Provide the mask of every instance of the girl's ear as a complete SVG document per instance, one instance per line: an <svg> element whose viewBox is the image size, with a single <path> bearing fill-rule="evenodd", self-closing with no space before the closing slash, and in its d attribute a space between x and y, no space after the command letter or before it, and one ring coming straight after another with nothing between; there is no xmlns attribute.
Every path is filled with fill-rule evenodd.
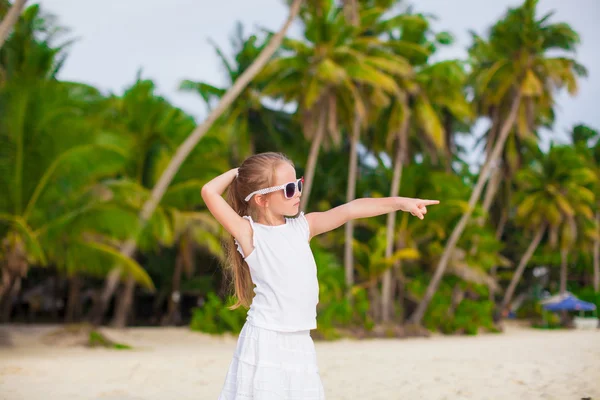
<svg viewBox="0 0 600 400"><path fill-rule="evenodd" d="M259 207L263 208L267 206L268 202L267 196L263 195L255 195L254 198L256 202L256 203Z"/></svg>

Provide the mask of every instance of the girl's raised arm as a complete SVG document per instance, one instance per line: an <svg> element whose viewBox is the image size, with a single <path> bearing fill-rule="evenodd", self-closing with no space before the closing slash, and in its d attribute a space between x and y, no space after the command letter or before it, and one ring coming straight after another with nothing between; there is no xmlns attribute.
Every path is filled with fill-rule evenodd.
<svg viewBox="0 0 600 400"><path fill-rule="evenodd" d="M236 213L225 200L222 195L237 175L237 168L228 171L216 177L204 185L201 191L201 195L211 213L217 220L233 237L238 238L248 236L251 230L249 223Z"/></svg>
<svg viewBox="0 0 600 400"><path fill-rule="evenodd" d="M427 206L432 205L439 204L439 200L429 200L399 197L386 197L384 198L364 198L356 199L350 202L324 212L315 212L306 214L306 218L309 224L311 238L319 234L330 231L337 228L350 220L381 215L400 210L407 212L422 219L427 212Z"/></svg>

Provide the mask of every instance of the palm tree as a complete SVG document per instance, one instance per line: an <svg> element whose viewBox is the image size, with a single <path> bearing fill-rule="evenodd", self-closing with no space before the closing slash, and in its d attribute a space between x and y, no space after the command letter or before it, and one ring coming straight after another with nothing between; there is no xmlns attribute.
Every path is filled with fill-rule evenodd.
<svg viewBox="0 0 600 400"><path fill-rule="evenodd" d="M9 4L0 4L0 13L3 14L3 18L0 22L0 49L2 48L13 26L16 24L27 1L28 0L16 0L10 7L7 12L5 9Z"/></svg>
<svg viewBox="0 0 600 400"><path fill-rule="evenodd" d="M222 132L221 138L227 137L232 153L231 158L233 165L238 165L249 154L256 152L256 148L265 146L282 148L286 147L283 138L277 131L277 127L284 125L286 116L284 112L270 109L262 103L261 87L265 85L254 81L247 86L225 114L221 118L216 127ZM259 42L257 35L244 36L242 25L238 23L234 35L230 38L234 53L233 61L228 60L223 51L215 43L213 46L227 74L228 86L232 86L235 82L254 61L267 44L267 41ZM182 90L199 94L206 103L209 113L216 101L220 100L227 90L204 82L198 82L190 80L184 80L180 86Z"/></svg>
<svg viewBox="0 0 600 400"><path fill-rule="evenodd" d="M221 262L225 262L225 256L222 244L225 238L218 222L212 217L208 211L183 211L173 210L174 215L173 222L177 253L171 283L170 295L168 298L167 313L162 319L162 325L176 325L182 320L179 308L179 301L181 297L181 281L184 271L189 278L194 270L194 257L196 248L201 247L214 256Z"/></svg>
<svg viewBox="0 0 600 400"><path fill-rule="evenodd" d="M537 129L541 127L551 130L554 122L554 115L548 92L544 92L536 97L528 97L520 104L515 124L506 140L504 148L497 162L492 166L489 179L483 195L482 207L485 214L478 218L478 222L481 226L492 217L490 210L497 199L497 194L503 191L504 196L500 198L500 202L497 206L501 211L496 227L498 237L502 236L508 217L506 210L510 207L512 188L514 177L524 161L524 156L528 147L537 144L540 140ZM491 128L478 140L486 142L485 150L486 158L490 156L501 122L510 109L508 104L489 105L485 93L478 97L476 104L480 109L481 114L488 116L491 122ZM474 46L473 51L477 51L477 46Z"/></svg>
<svg viewBox="0 0 600 400"><path fill-rule="evenodd" d="M403 166L409 162L410 157L409 142L410 128L413 127L413 137L424 139L420 144L423 150L437 159L437 153L446 146L446 138L451 135L444 130L440 117L444 112L449 120L450 116L462 119L469 108L462 93L464 81L464 72L458 64L452 61L426 66L429 55L434 51L436 42L429 38L432 34L426 16L407 14L392 18L400 29L399 35L390 34L389 46L401 55L405 55L415 68L421 67L416 76L401 78L399 84L403 91L390 105L384 118L387 122L386 147L394 153L392 183L389 196L395 197L399 195ZM384 322L390 321L392 310L391 304L393 295L392 271L388 270L383 274L381 303L382 309L381 315ZM394 237L396 213L390 213L387 217L387 255L391 256L394 250ZM383 21L381 31L390 29L389 21ZM445 35L435 35L447 44ZM437 113L434 107L442 112Z"/></svg>
<svg viewBox="0 0 600 400"><path fill-rule="evenodd" d="M600 136L598 132L592 128L584 125L578 125L573 128L573 141L577 148L579 153L585 157L590 167L595 173L597 177L594 189L597 199L595 216L596 232L592 247L593 259L593 286L595 292L600 292L600 204Z"/></svg>
<svg viewBox="0 0 600 400"><path fill-rule="evenodd" d="M574 219L573 225L574 233L573 237L569 243L567 248L568 252L568 256L571 262L579 262L578 271L590 264L586 261L593 257L591 257L593 250L593 243L597 240L598 230L594 213L587 214L577 213ZM564 278L564 282L561 281L563 292L567 290L568 268L570 264L566 264L563 272ZM590 171L591 182L589 186L590 188L594 187L597 183L595 174ZM596 197L590 203L591 206L596 204Z"/></svg>
<svg viewBox="0 0 600 400"><path fill-rule="evenodd" d="M173 185L169 187L159 206L139 235L137 245L141 252L148 254L155 252L163 245L172 246L177 239L181 251L177 256L186 257L190 248L194 243L194 236L190 236L198 225L204 226L206 216L201 212L192 211L200 204L199 191L204 182L193 179L180 181L178 176ZM114 202L117 207L128 209L131 214L137 215L141 206L150 196L150 191L136 182L125 179L113 182L109 187L114 193ZM118 300L116 312L112 324L116 327L121 328L125 326L129 317L133 302L136 279L130 274L126 280L123 293ZM177 264L174 273L175 277L179 273ZM202 237L203 241L207 241L210 237ZM131 225L136 226L138 219ZM181 237L188 233L186 238ZM187 241L187 246L182 245ZM126 239L125 237L120 244Z"/></svg>
<svg viewBox="0 0 600 400"><path fill-rule="evenodd" d="M551 130L554 122L553 97L551 90L542 84L543 79L526 79L524 83L528 89L538 93L533 96L526 96L520 104L514 127L509 134L500 158L492 167L488 184L486 185L483 200L483 210L488 213L495 199L496 194L502 181L508 186L513 179L522 162L522 146L527 142L538 142L539 138L536 129L541 126ZM509 112L510 108L510 101L504 101L499 98L496 91L492 89L486 92L476 93L475 102L481 114L488 117L491 122L491 126L481 140L485 139L486 143L485 150L486 158L489 158L499 132L501 123ZM572 60L560 57L552 59L547 59L545 64L534 67L534 75L538 78L545 76L550 78L557 77L557 82L564 82L570 92L576 88L575 75L586 75L585 69ZM475 60L481 58L481 54L488 51L486 44L475 35L476 42L470 49L471 58ZM549 26L559 32L570 34L568 25L556 24ZM499 224L498 228L500 235L504 226ZM485 217L479 219L480 224L485 223ZM476 80L480 78L476 74L472 77ZM544 22L550 15L539 20ZM534 29L531 38L536 34ZM553 41L552 32L549 36Z"/></svg>
<svg viewBox="0 0 600 400"><path fill-rule="evenodd" d="M561 237L561 292L566 290L566 259L569 249L572 245L575 233L572 228L577 216L581 215L587 218L593 218L590 198L593 194L588 187L594 177L592 171L588 169L581 158L569 147L551 147L547 155L540 152L537 159L525 169L520 171L517 176L517 182L519 190L515 199L517 220L519 224L534 233L533 238L520 261L519 265L512 278L502 302L502 310L509 304L526 266L548 228L554 238L559 232Z"/></svg>
<svg viewBox="0 0 600 400"><path fill-rule="evenodd" d="M113 201L132 212L139 212L143 203L140 199L149 197L149 191L163 171L176 148L194 126L193 119L180 110L173 107L164 99L156 95L154 83L149 80L143 80L138 76L137 81L120 97L113 96L107 100L106 109L98 114L98 123L104 130L103 139L123 149L127 155L127 163L121 180L112 184L111 189L120 191ZM172 213L184 210L171 203L175 199L186 199L184 206L188 211L201 204L199 195L203 182L188 174L183 181L178 175L174 183L167 191L160 206L141 233L138 242L141 251L149 252L161 245L172 245L174 238L174 224ZM113 322L115 326L121 327L125 325L131 307L136 282L133 276L127 279L123 295L120 296ZM197 162L194 166L197 172Z"/></svg>
<svg viewBox="0 0 600 400"><path fill-rule="evenodd" d="M357 108L355 117L352 123L350 142L350 151L346 200L347 203L355 199L356 195L356 186L358 175L358 148L360 140L361 131L361 127L364 123L359 116ZM344 258L344 266L346 281L348 288L346 295L349 300L351 300L351 293L350 286L354 281L354 260L353 251L354 221L350 220L345 225ZM357 0L345 0L343 5L346 21L355 28L360 29L361 22L360 19L360 8ZM360 84L357 88L360 93Z"/></svg>
<svg viewBox="0 0 600 400"><path fill-rule="evenodd" d="M215 122L263 67L279 46L292 22L298 13L302 0L293 0L288 18L279 32L271 38L268 44L254 62L236 81L234 85L226 92L216 108L211 112L205 121L194 129L190 135L179 147L158 180L152 191L149 199L143 205L140 213L141 227L149 220L167 189L171 181L186 158L198 142ZM119 277L121 273L120 268L115 268L108 276L99 303L97 315L103 315L109 302L113 295L119 281ZM121 248L121 253L128 256L132 255L136 247L136 237L140 232L136 232Z"/></svg>
<svg viewBox="0 0 600 400"><path fill-rule="evenodd" d="M415 43L414 38L415 22L415 18L406 18L402 15L388 15L394 1L385 1L374 4L364 3L362 10L358 7L358 2L345 2L346 17L354 21L353 25L359 28L363 37L376 37L381 33L399 27L401 34L397 37L390 36L391 47L386 41L374 48L376 55L385 55L384 49L390 51L406 63L414 60L410 53L405 57L398 49L401 45L412 46L410 50L418 49L422 54L428 50L418 47L423 43ZM389 109L393 127L389 136L393 139L397 135L397 147L395 168L390 197L398 196L401 176L401 167L407 155L407 135L410 118L407 92L413 87L405 82L413 83L414 73L409 69L406 73L392 75L403 91L392 94L392 105ZM350 158L346 202L354 200L356 193L358 144L359 145L362 122L357 109L356 117L352 124L352 134L350 140ZM354 220L345 224L345 261L346 280L349 295L353 279L354 265L352 247L354 232ZM368 97L368 108L376 110L388 102L384 87L370 85L366 87L358 87L360 93ZM386 323L390 316L392 291L391 286L391 269L387 269L383 276L382 310L380 315ZM392 257L393 249L393 236L395 213L390 213L388 217L388 246L386 250L386 257ZM435 125L437 120L435 117L425 126L424 133L435 140L436 132L432 132L440 125ZM421 100L417 113L430 106L424 95L416 97ZM371 124L377 124L380 112L373 112L368 116ZM427 26L425 21L417 20L417 29ZM361 19L365 21L361 28ZM358 18L363 14L365 18Z"/></svg>
<svg viewBox="0 0 600 400"><path fill-rule="evenodd" d="M494 95L489 97L490 104L510 104L506 120L502 124L490 155L484 163L470 198L468 208L448 239L444 252L437 266L433 277L421 302L411 317L412 322L420 323L427 307L440 282L445 270L450 256L467 223L480 196L491 168L497 161L503 149L507 138L517 119L522 99L528 104L529 99L552 98L553 90L566 86L570 93L575 93L577 86L576 75L585 73L583 68L571 59L563 57L548 57L547 52L551 50L573 51L579 40L578 35L565 23L552 24L548 23L548 16L536 20L536 0L526 0L522 6L508 11L507 15L492 27L488 43L476 37L476 46L480 48L475 53L473 70L477 78L476 92L480 93L486 90L493 90Z"/></svg>
<svg viewBox="0 0 600 400"><path fill-rule="evenodd" d="M350 130L357 118L364 124L367 116L365 102L358 89L359 85L377 87L381 91L392 93L398 92L398 87L389 74L405 75L410 73L410 67L405 60L382 49L382 42L376 37L364 37L364 31L367 27L353 27L347 24L341 9L337 7L334 0L325 0L303 7L301 15L304 25L304 41L285 38L282 48L286 53L272 61L261 74L259 78L269 82L262 92L266 95L281 98L287 102L297 102L298 108L297 115L303 120L304 136L312 142L304 174L306 182L303 192L301 208L305 210L309 200L319 152L323 144L327 146L332 144L337 146L342 142L339 127L344 126Z"/></svg>
<svg viewBox="0 0 600 400"><path fill-rule="evenodd" d="M426 286L421 286L423 271L427 270L428 266L437 261L443 250L442 242L447 238L447 234L460 218L465 209L470 187L466 182L466 178L456 175L449 176L445 173L436 169L428 157L422 161L416 159L403 167L402 182L402 195L408 197L443 198L446 206L440 209L431 209L428 214L429 222L425 224L405 213L400 214L394 233L396 250L409 249L417 249L422 256L418 262L407 260L396 260L391 267L392 278L390 291L393 297L391 314L395 323L402 323L404 318L403 307L405 301L418 301ZM479 284L485 284L495 290L501 289L487 272L493 264L500 265L508 265L508 261L499 255L502 246L494 237L493 233L486 228L482 229L470 224L461 239L450 260L448 271L463 280ZM371 196L386 196L389 189L390 166L388 162L381 161L376 169L366 169L361 181L361 186L368 189ZM376 322L382 322L380 283L369 290L371 298L378 303L371 306L371 314ZM377 218L357 221L363 229L360 236L365 237L366 232L377 232L383 221ZM465 251L471 244L475 234L482 236L481 244L475 254ZM478 208L477 215L481 214Z"/></svg>
<svg viewBox="0 0 600 400"><path fill-rule="evenodd" d="M439 121L440 120L444 135L446 172L452 172L453 157L457 152L456 144L454 138L455 129L466 127L473 121L474 114L473 109L467 98L466 88L467 80L467 74L465 70L465 63L458 60L447 60L424 66L417 76L419 84L432 106ZM433 119L424 109L423 121L429 121ZM432 137L431 142L435 143Z"/></svg>
<svg viewBox="0 0 600 400"><path fill-rule="evenodd" d="M420 164L414 163L407 167L403 177L402 185L404 194L409 197L416 197L421 195L427 198L435 197L444 199L445 207L431 210L428 214L429 222L425 225L418 220L414 220L404 213L402 217L398 237L403 238L409 243L413 241L418 245L424 257L417 267L419 275L438 260L444 251L442 244L447 237L448 233L461 217L467 207L467 200L471 186L464 182L467 178L458 174L449 175L445 172L434 170L430 161L426 160ZM510 266L510 262L500 254L503 246L488 227L479 227L474 221L470 221L460 239L449 260L448 269L449 273L466 281L480 285L485 284L493 291L499 291L500 287L494 278L490 276L489 272L494 265ZM408 285L408 291L414 300L418 300L426 289L415 291L413 285ZM481 241L475 252L468 251L476 239ZM477 207L475 211L476 217L482 214L481 208Z"/></svg>
<svg viewBox="0 0 600 400"><path fill-rule="evenodd" d="M504 195L501 199L505 205L499 204L497 208L501 210L497 225L497 236L501 237L507 221L506 211L509 207L511 192L511 184L514 180L514 176L522 163L523 145L528 142L533 143L539 142L539 136L536 129L541 126L551 130L554 120L552 93L547 90L543 90L536 96L526 97L520 104L515 124L508 137L501 155L497 162L492 165L489 179L483 197L483 209L486 214L477 220L480 225L484 224L487 217L492 217L488 213L493 204L500 189L504 187ZM500 129L500 124L508 113L510 109L510 103L502 101L498 104L494 91L490 89L489 93L481 93L476 95L476 103L481 114L489 117L492 126L480 140L485 140L486 144L485 149L486 158L489 158ZM568 70L570 63L569 59L557 58L553 64L545 66L545 71L551 71L547 75L565 78L567 87L573 86ZM470 50L472 57L477 58L477 53L483 50L482 46L474 45ZM579 65L575 63L572 69L579 75L585 75L585 69ZM532 89L540 84L533 80L528 83Z"/></svg>
<svg viewBox="0 0 600 400"><path fill-rule="evenodd" d="M101 143L99 129L81 113L83 105L100 96L97 91L83 85L55 81L54 76L59 68L63 49L52 47L54 29L39 17L39 7L30 7L19 22L15 32L0 51L1 66L7 80L0 88L0 111L5 117L0 122L0 189L4 194L0 199L0 236L2 240L2 272L4 284L0 288L0 297L6 301L32 265L55 265L70 276L79 272L91 272L101 267L100 260L116 262L147 286L152 287L150 279L134 261L119 254L108 239L120 229L119 225L105 223L101 230L98 223L91 223L83 230L78 222L103 210L106 202L106 191L102 181L122 171L125 159L121 150L109 144Z"/></svg>
<svg viewBox="0 0 600 400"><path fill-rule="evenodd" d="M439 154L445 150L447 169L451 164L452 160L450 148L453 148L452 131L453 122L467 122L471 116L470 107L464 95L465 72L462 66L457 61L444 61L423 67L417 74L414 82L415 92L409 95L409 101L411 105L400 103L408 121L401 120L399 124L398 136L390 196L398 196L402 174L402 166L411 161L411 143L419 145L421 154L426 154L436 160L440 159ZM388 291L390 279L390 271L386 271L383 278L382 295L382 315L386 318L391 312L390 304L392 293ZM388 217L388 251L392 252L394 240L393 234L395 213L391 213ZM419 192L414 195L419 196Z"/></svg>
<svg viewBox="0 0 600 400"><path fill-rule="evenodd" d="M415 131L422 133L428 150L435 153L444 146L443 128L431 104L428 91L433 86L427 86L430 82L428 75L429 71L421 71L415 76L411 69L406 73L393 76L401 90L388 99L380 87L370 87L371 95L369 103L373 103L375 109L387 106L383 114L376 112L370 118L372 124L378 124L382 116L387 123L386 148L393 150L394 157L392 182L390 196L395 198L399 193L403 165L408 162L409 152L409 128L413 125ZM384 0L363 4L364 9L368 11L368 16L364 18L369 23L363 29L368 37L386 35L388 40L380 45L416 68L426 63L428 55L432 53L436 46L429 39L431 33L427 19L422 15L402 14L389 16L389 11L394 5L393 1ZM391 303L393 295L392 269L384 271L383 277L380 315L384 322L388 322L391 317ZM351 246L353 234L353 220L346 224L345 256L347 277L352 277ZM394 227L397 213L390 213L387 217L387 241L386 256L391 258L394 251ZM356 175L355 160L351 157L356 154L356 144L351 149L347 202L353 200ZM360 125L354 121L352 142L358 142ZM349 286L353 280L347 280ZM394 269L399 269L397 264Z"/></svg>

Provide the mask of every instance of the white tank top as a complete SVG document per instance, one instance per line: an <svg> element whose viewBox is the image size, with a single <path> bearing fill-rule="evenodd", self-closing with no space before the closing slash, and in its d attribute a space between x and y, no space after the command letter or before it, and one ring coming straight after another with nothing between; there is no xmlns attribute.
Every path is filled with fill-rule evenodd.
<svg viewBox="0 0 600 400"><path fill-rule="evenodd" d="M247 315L247 321L256 326L272 330L289 332L316 329L316 307L318 303L319 290L315 260L309 245L309 225L303 212L296 218L285 218L286 224L274 226L265 225L254 222L250 216L243 217L249 220L252 227L254 250L246 257L239 243L235 241L237 248L249 266L255 294Z"/></svg>

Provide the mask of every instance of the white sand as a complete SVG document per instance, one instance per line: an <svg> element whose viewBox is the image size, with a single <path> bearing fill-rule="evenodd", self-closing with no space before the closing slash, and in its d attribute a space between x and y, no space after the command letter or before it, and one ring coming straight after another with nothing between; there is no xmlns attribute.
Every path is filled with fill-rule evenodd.
<svg viewBox="0 0 600 400"><path fill-rule="evenodd" d="M535 399L578 400L585 397L600 399L600 331L543 331L507 326L505 333L484 335L476 337L435 337L427 339L340 341L316 343L320 369L328 400L359 399L426 399L511 399ZM0 326L0 335L10 333L13 345L0 344L0 400L145 399L192 400L217 399L235 346L235 337L213 337L188 331L183 328L134 328L119 332L106 329L105 333L112 338L135 346L135 350L123 351L47 345L40 339L55 327Z"/></svg>

